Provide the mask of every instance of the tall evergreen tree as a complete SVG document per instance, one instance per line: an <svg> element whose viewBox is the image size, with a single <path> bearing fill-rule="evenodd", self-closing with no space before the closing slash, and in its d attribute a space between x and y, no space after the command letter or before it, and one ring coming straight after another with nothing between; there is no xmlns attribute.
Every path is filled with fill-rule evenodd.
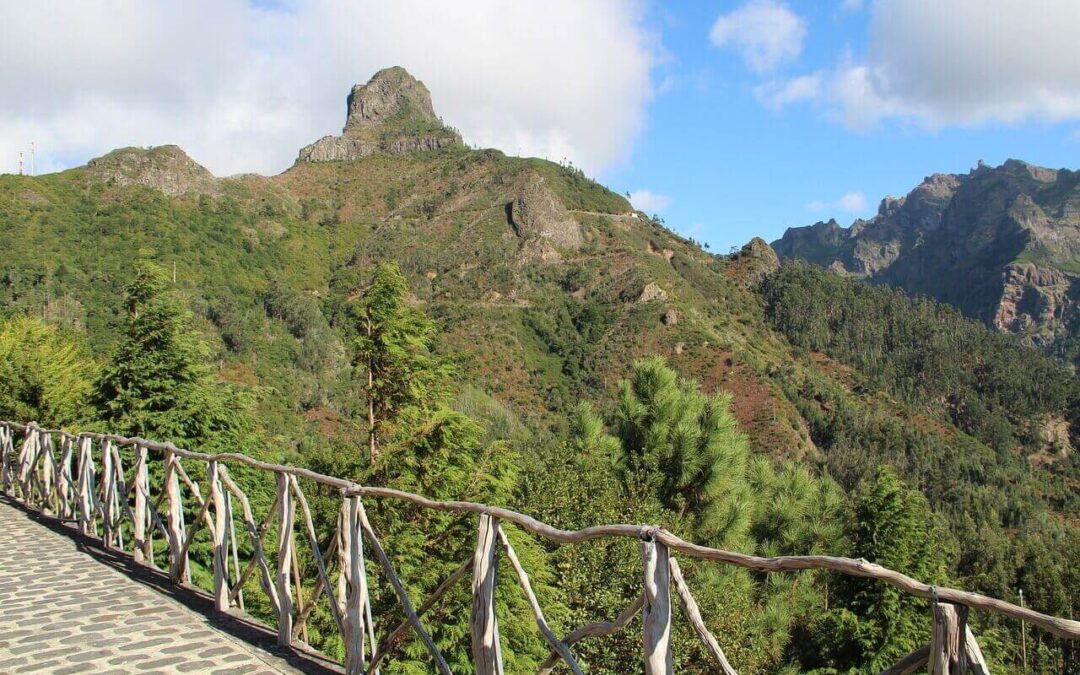
<svg viewBox="0 0 1080 675"><path fill-rule="evenodd" d="M354 363L365 370L366 383L365 391L369 437L369 448L372 461L376 459L385 429L406 408L412 406L427 408L445 393L449 366L431 354L436 332L435 324L422 312L410 306L407 301L408 283L396 262L386 262L379 265L369 286L363 291L357 309L358 321Z"/></svg>
<svg viewBox="0 0 1080 675"><path fill-rule="evenodd" d="M620 383L619 400L615 415L614 431L621 444L620 472L624 483L643 482L651 486L662 506L678 515L692 518L696 535L703 542L719 545L733 545L743 538L750 517L749 498L745 477L749 448L747 437L738 431L736 421L730 410L730 395L723 393L703 394L695 380L682 378L659 357L651 357L635 364L632 377Z"/></svg>
<svg viewBox="0 0 1080 675"><path fill-rule="evenodd" d="M927 640L930 634L930 615L926 602L879 581L842 576L836 582L837 607L828 613L814 631L818 643L806 665L822 665L843 670L880 671ZM849 528L852 556L859 557L930 583L944 583L946 574L947 534L940 527L923 494L904 485L890 467L880 468L872 481L861 486Z"/></svg>
<svg viewBox="0 0 1080 675"><path fill-rule="evenodd" d="M190 317L170 290L164 270L151 261L141 260L136 267L134 278L125 291L124 304L126 311L123 337L103 371L97 387L97 404L102 422L112 432L204 446L209 443L234 444L248 424L241 401L228 390L214 383L208 365L209 349L190 325Z"/></svg>

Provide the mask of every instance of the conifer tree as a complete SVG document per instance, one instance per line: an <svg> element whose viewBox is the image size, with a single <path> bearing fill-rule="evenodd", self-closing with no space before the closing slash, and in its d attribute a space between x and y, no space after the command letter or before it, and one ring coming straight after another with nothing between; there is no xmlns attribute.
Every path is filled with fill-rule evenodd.
<svg viewBox="0 0 1080 675"><path fill-rule="evenodd" d="M178 299L168 290L166 273L151 260L139 260L134 278L125 291L124 306L126 313L122 339L104 368L98 384L96 398L101 420L111 432L203 446L209 443L235 444L248 426L242 401L228 390L214 383L207 362L210 351L190 324L190 316L182 308Z"/></svg>
<svg viewBox="0 0 1080 675"><path fill-rule="evenodd" d="M825 665L843 670L850 668L876 672L887 667L925 641L930 633L930 616L924 601L909 595L890 585L871 580L842 576L836 582L837 607L828 613L815 632L820 645L813 649L813 659L825 656ZM946 575L946 536L922 494L904 485L890 467L884 465L870 482L861 486L849 528L850 554L930 583L943 583Z"/></svg>
<svg viewBox="0 0 1080 675"><path fill-rule="evenodd" d="M620 383L619 401L615 415L614 433L621 443L620 471L624 484L639 481L650 485L663 507L682 517L691 517L697 537L703 542L718 545L733 545L744 537L750 514L749 499L745 476L749 448L747 438L738 431L735 419L730 410L730 396L723 393L703 394L694 380L682 378L659 357L651 357L635 364L632 377Z"/></svg>
<svg viewBox="0 0 1080 675"><path fill-rule="evenodd" d="M434 324L424 313L407 304L408 283L396 262L386 262L379 265L369 286L363 291L357 309L358 321L354 363L365 370L366 383L365 392L371 461L377 458L380 442L386 428L404 408L412 406L427 408L445 392L448 366L431 354L437 330Z"/></svg>

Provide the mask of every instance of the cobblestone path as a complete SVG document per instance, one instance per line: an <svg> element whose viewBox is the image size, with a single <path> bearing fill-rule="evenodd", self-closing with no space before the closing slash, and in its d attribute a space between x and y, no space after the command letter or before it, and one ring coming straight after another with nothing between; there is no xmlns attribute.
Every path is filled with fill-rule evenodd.
<svg viewBox="0 0 1080 675"><path fill-rule="evenodd" d="M89 545L73 531L51 524L47 525L0 498L0 673L273 673L332 672L337 669L305 663L305 657L291 653L276 655L236 636L248 630L257 638L270 639L265 629L229 616L215 620L184 605L182 595L190 596L185 602L198 605L199 595L186 590L172 591L155 589L155 579L161 581L162 575L133 566L126 558ZM222 627L222 623L247 623L242 629Z"/></svg>

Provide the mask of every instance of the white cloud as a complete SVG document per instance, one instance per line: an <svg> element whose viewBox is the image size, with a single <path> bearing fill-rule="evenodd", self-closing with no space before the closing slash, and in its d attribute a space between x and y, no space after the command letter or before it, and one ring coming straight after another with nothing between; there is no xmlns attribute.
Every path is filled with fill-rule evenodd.
<svg viewBox="0 0 1080 675"><path fill-rule="evenodd" d="M844 194L837 202L838 207L848 213L859 213L865 211L867 204L867 200L865 194L859 191L851 191Z"/></svg>
<svg viewBox="0 0 1080 675"><path fill-rule="evenodd" d="M75 165L118 146L177 143L218 175L244 171L276 172L290 165L300 147L326 134L341 131L348 89L386 65L403 65L432 89L436 110L473 144L497 147L509 153L568 159L590 172L621 161L644 125L644 109L652 95L650 73L661 52L656 35L644 27L644 7L640 0L556 0L541 4L478 0L468 6L414 0L386 3L369 0L292 0L258 8L245 0L86 0L79 2L39 1L0 3L0 155L0 171L14 170L18 151L37 141L40 169Z"/></svg>
<svg viewBox="0 0 1080 675"><path fill-rule="evenodd" d="M762 105L772 110L777 111L792 103L817 99L821 93L822 78L820 74L815 74L799 76L785 80L772 80L757 86L754 90L755 96Z"/></svg>
<svg viewBox="0 0 1080 675"><path fill-rule="evenodd" d="M838 199L834 201L815 200L806 204L805 209L810 212L815 213L819 213L838 210L851 215L857 215L865 212L867 207L867 199L864 193L860 191L848 191Z"/></svg>
<svg viewBox="0 0 1080 675"><path fill-rule="evenodd" d="M854 13L862 10L864 4L863 0L842 0L840 8L842 12L849 13Z"/></svg>
<svg viewBox="0 0 1080 675"><path fill-rule="evenodd" d="M711 29L710 37L713 44L719 47L730 47L737 51L751 70L760 73L771 71L781 64L795 59L800 55L807 32L806 21L791 10L786 4L772 0L752 0L741 7L718 18Z"/></svg>
<svg viewBox="0 0 1080 675"><path fill-rule="evenodd" d="M852 129L870 128L887 118L898 118L932 128L955 124L972 125L990 122L1015 123L1031 120L1057 121L1080 118L1080 12L1074 0L1040 0L1035 4L1006 0L913 0L905 2L883 0L872 5L869 46L864 59L844 58L832 79L829 95L835 105L837 117Z"/></svg>
<svg viewBox="0 0 1080 675"><path fill-rule="evenodd" d="M634 208L649 214L657 213L661 213L667 208L670 203L669 198L662 194L657 193L649 189L640 189L629 193L630 201Z"/></svg>

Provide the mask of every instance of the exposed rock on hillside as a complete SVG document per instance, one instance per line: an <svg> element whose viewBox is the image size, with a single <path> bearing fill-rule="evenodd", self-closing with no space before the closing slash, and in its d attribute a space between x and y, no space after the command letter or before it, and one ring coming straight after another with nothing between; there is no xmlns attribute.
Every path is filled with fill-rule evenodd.
<svg viewBox="0 0 1080 675"><path fill-rule="evenodd" d="M1069 337L1080 317L1080 173L1042 168L1011 159L997 168L981 164L966 175L935 174L929 177L904 198L884 198L876 216L866 221L858 220L845 230L833 221L790 229L773 246L782 258L800 258L842 273L896 286L955 305L966 314L1000 330L1018 333L1032 344L1049 347Z"/></svg>
<svg viewBox="0 0 1080 675"><path fill-rule="evenodd" d="M545 183L543 177L536 173L529 173L523 182L516 197L509 207L509 215L511 223L517 236L526 241L534 239L543 240L561 249L576 250L583 244L581 227L557 196Z"/></svg>
<svg viewBox="0 0 1080 675"><path fill-rule="evenodd" d="M317 162L323 161L357 160L377 153L404 154L442 148L461 144L461 138L456 132L444 126L434 111L430 94L425 85L399 66L377 72L367 84L354 86L347 99L347 117L342 136L326 136L300 150L299 161Z"/></svg>
<svg viewBox="0 0 1080 675"><path fill-rule="evenodd" d="M639 303L645 303L660 300L666 300L668 296L667 292L656 282L648 282L643 288L638 300Z"/></svg>
<svg viewBox="0 0 1080 675"><path fill-rule="evenodd" d="M776 253L761 237L754 237L733 257L729 269L729 277L739 280L747 287L756 286L767 276L779 268L780 262Z"/></svg>
<svg viewBox="0 0 1080 675"><path fill-rule="evenodd" d="M213 194L219 193L218 181L208 170L194 161L181 149L173 144L145 149L132 147L115 150L99 158L90 160L86 168L99 179L118 185L141 185L159 190L168 196L176 196L191 192Z"/></svg>

